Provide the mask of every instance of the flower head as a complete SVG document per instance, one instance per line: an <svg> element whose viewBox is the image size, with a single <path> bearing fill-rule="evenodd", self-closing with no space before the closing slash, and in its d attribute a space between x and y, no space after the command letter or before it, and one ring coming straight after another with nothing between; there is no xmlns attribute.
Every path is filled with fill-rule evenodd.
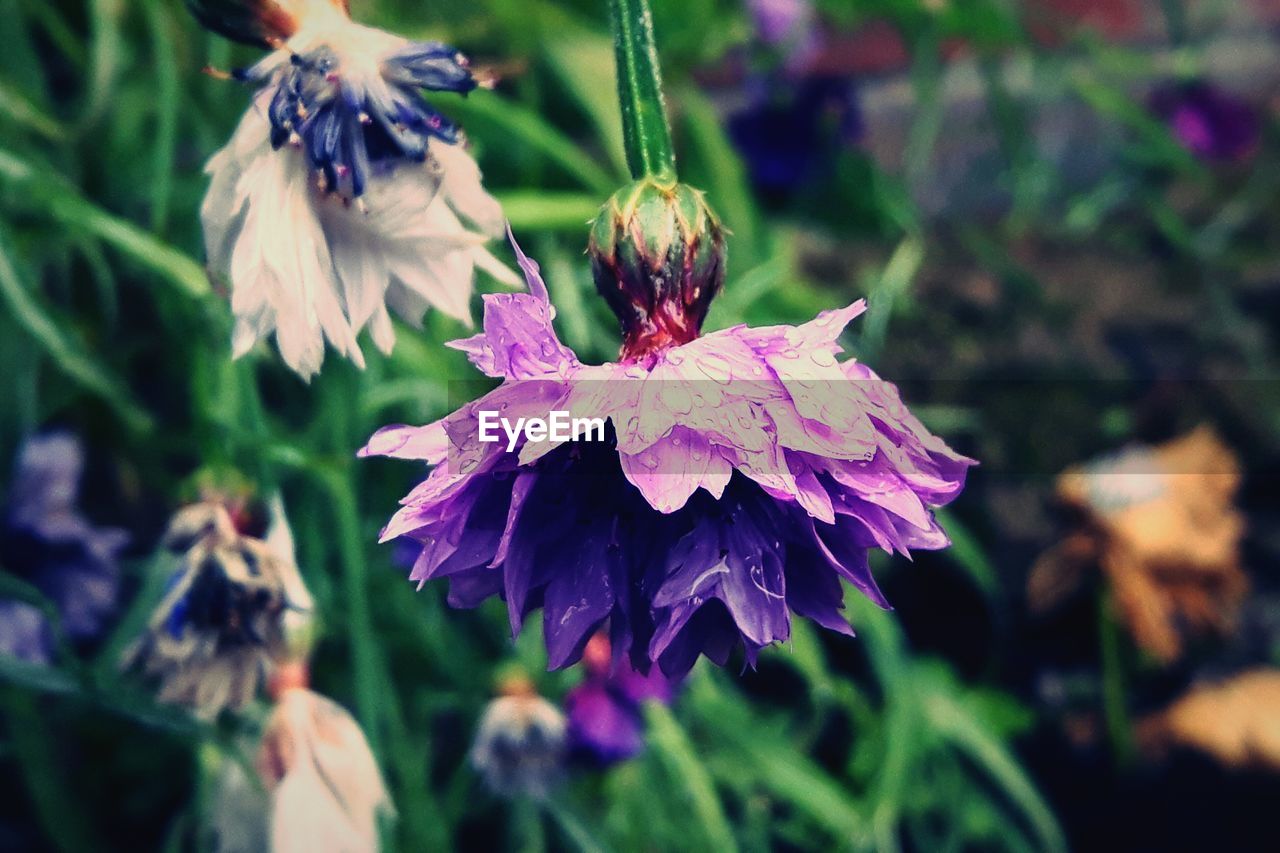
<svg viewBox="0 0 1280 853"><path fill-rule="evenodd" d="M456 343L484 373L505 380L499 388L438 422L422 427L388 427L375 435L361 454L426 460L434 468L383 531L384 541L407 535L423 545L411 576L419 581L448 576L454 606L473 606L493 594L506 599L513 632L540 606L551 667L559 668L576 661L589 637L607 622L614 647L644 673L656 661L668 675L682 675L702 653L722 664L737 646L753 661L760 648L788 638L793 613L843 633L852 633L842 614L842 577L884 605L866 561L869 547L907 554L911 548L943 548L949 540L929 511L958 495L971 461L953 452L907 411L894 387L854 360L838 362L837 336L864 308L862 301L797 327L729 328L616 363L584 365L559 341L551 325L552 309L536 264L519 254L531 293L486 296L483 333ZM604 441L532 440L527 431L502 442L482 440L480 421L499 412L508 424L557 412L608 423Z"/></svg>
<svg viewBox="0 0 1280 853"><path fill-rule="evenodd" d="M416 42L350 21L343 4L317 0L250 4L260 22L262 9L283 11L270 55L235 76L260 88L229 144L211 158L206 169L212 179L201 213L210 268L230 279L235 327L232 350L239 356L274 331L284 360L305 379L320 370L325 342L363 366L357 335L368 325L375 344L385 353L395 342L388 306L408 322L417 323L431 305L467 323L474 267L479 266L504 281L514 276L483 247L503 227L500 207L481 185L479 168L463 148L460 130L419 95L422 89L465 93L477 86L465 60L455 49L435 42Z"/></svg>
<svg viewBox="0 0 1280 853"><path fill-rule="evenodd" d="M184 508L172 519L165 539L168 548L180 554L181 562L151 620L147 631L126 654L125 665L136 666L160 681L159 700L187 705L210 717L227 707L242 708L253 700L276 661L290 655L296 617L309 615L311 600L294 563L292 541L281 507L276 502L272 532L264 541L239 531L225 505L209 500Z"/></svg>
<svg viewBox="0 0 1280 853"><path fill-rule="evenodd" d="M1157 88L1150 98L1151 109L1168 124L1176 139L1195 156L1205 160L1222 162L1244 160L1256 150L1262 134L1258 114L1251 106L1230 93L1204 81L1165 84Z"/></svg>
<svg viewBox="0 0 1280 853"><path fill-rule="evenodd" d="M490 702L480 720L470 754L471 764L481 775L490 790L504 796L524 795L543 798L562 774L565 754L565 718L557 708L534 691L532 684L523 678L510 678L501 686L502 695Z"/></svg>
<svg viewBox="0 0 1280 853"><path fill-rule="evenodd" d="M729 131L734 144L743 158L753 181L761 191L775 195L783 195L804 187L811 179L826 172L824 166L835 155L861 138L863 121L856 85L853 80L836 76L822 76L793 81L756 80L749 88L747 105L729 117Z"/></svg>
<svg viewBox="0 0 1280 853"><path fill-rule="evenodd" d="M0 565L35 587L56 606L63 629L71 640L85 640L97 635L116 606L119 577L118 555L129 539L123 530L93 526L79 511L77 504L84 459L81 443L70 435L58 433L32 437L20 448L0 524ZM52 638L44 614L28 602L0 601L0 651L35 662L49 660Z"/></svg>
<svg viewBox="0 0 1280 853"><path fill-rule="evenodd" d="M670 702L674 684L655 667L646 675L637 672L627 660L612 663L607 635L599 633L589 641L583 655L585 679L566 695L564 704L568 725L568 741L571 754L593 764L605 766L632 758L640 753L644 746L644 724L641 705L647 700Z"/></svg>
<svg viewBox="0 0 1280 853"><path fill-rule="evenodd" d="M787 67L792 70L797 70L809 62L820 45L821 39L816 11L812 0L749 0L747 5L759 40L767 46L779 49L784 53Z"/></svg>
<svg viewBox="0 0 1280 853"><path fill-rule="evenodd" d="M330 850L346 853L371 853L378 849L378 816L394 812L388 792L366 738L353 717L338 704L304 687L293 687L280 693L264 731L257 759L258 772L271 798L270 835L272 852Z"/></svg>

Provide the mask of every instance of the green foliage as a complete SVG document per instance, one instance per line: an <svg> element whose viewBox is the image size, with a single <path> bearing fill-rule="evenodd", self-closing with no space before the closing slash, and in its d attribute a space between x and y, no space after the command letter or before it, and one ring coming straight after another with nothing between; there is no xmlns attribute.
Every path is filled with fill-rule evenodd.
<svg viewBox="0 0 1280 853"><path fill-rule="evenodd" d="M825 637L798 621L791 646L766 653L762 667L787 673L797 692L758 703L733 673L699 667L673 709L648 708L650 746L645 756L606 773L582 773L547 804L505 804L481 793L464 759L469 737L499 670L515 660L555 699L575 681L574 673L546 673L536 625L513 646L500 604L465 613L448 608L439 584L415 592L376 535L413 475L402 465L352 456L378 425L438 418L459 402L474 375L461 355L440 346L466 330L432 313L421 332L402 328L392 356L371 353L364 373L332 357L311 387L302 387L267 346L230 363L228 306L203 272L197 210L205 184L200 165L229 135L249 93L200 71L248 63L255 53L200 31L176 0L0 0L0 397L0 444L6 464L20 438L47 423L70 425L138 491L118 512L169 512L187 499L201 470L234 470L283 493L325 632L315 660L315 686L354 711L380 758L401 817L387 832L387 850L445 849L474 838L548 849L966 849L1061 850L1063 833L1014 752L1029 711L990 685L963 680L946 661L917 655L895 620L849 592L856 639ZM453 40L482 62L519 69L498 89L438 103L463 125L524 246L543 262L565 340L587 360L616 355L617 326L594 292L584 257L588 222L625 178L626 161L604 3L539 0L355 1L356 14L401 32ZM932 251L928 226L902 179L850 154L842 162L836 202L768 210L753 193L713 103L691 72L744 42L748 28L738 2L654 0L682 178L702 188L729 231L729 282L707 325L791 323L869 292L875 305L852 347L868 358L890 347L894 325L918 307L914 289ZM20 780L48 843L61 849L190 848L203 825L209 757L238 755L238 723L208 726L152 704L113 665L160 591L157 566L131 565L133 603L94 662L64 650L54 668L32 667L0 657L0 762ZM852 2L830 0L823 7L845 22L888 17L914 51L912 83L920 104L907 144L906 176L922 174L940 134L938 44L965 35L983 53L982 75L1016 203L993 237L972 238L971 254L1004 283L1020 280L1003 237L1030 230L1092 238L1118 221L1151 223L1177 252L1217 269L1248 217L1188 222L1165 201L1161 180L1210 180L1133 99L1105 57L1065 81L1081 102L1131 133L1127 164L1080 192L1063 190L1030 148L1024 96L1006 89L997 60L1003 50L1040 63L1009 3ZM875 244L875 261L844 281L822 281L799 263L799 234ZM993 609L1001 600L989 542L958 519L950 520L954 560ZM112 799L93 797L126 765L145 838L122 837ZM70 774L59 757L85 746L105 728L136 751ZM1275 173L1240 192L1243 205L1274 195ZM37 601L38 593L1 574L0 597ZM937 408L931 414L972 432L973 411ZM823 734L838 726L850 742L833 748ZM136 732L157 733L163 748L149 749ZM832 662L865 654L864 669Z"/></svg>

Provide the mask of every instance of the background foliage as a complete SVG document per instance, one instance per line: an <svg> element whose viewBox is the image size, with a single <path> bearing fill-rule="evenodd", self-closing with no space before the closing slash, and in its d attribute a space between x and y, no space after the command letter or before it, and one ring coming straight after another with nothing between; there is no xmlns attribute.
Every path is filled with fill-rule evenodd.
<svg viewBox="0 0 1280 853"><path fill-rule="evenodd" d="M533 849L1049 849L1141 832L1148 801L1189 802L1218 776L1200 766L1168 791L1124 759L1130 715L1168 695L1167 676L1153 689L1134 650L1121 646L1105 672L1096 612L1054 639L1028 624L1021 601L1027 566L1055 532L1040 506L1058 469L1133 438L1158 439L1207 417L1223 428L1253 470L1274 469L1280 400L1273 382L1278 168L1272 126L1251 169L1210 168L1190 157L1143 107L1142 88L1172 70L1143 54L1083 33L1051 50L1036 40L1028 6L997 1L829 0L821 6L838 27L885 20L908 48L910 100L901 168L889 168L853 145L823 155L821 177L780 198L755 191L725 129L726 87L716 69L741 67L752 30L740 3L729 0L653 0L683 177L704 188L731 230L729 283L708 324L796 322L868 294L873 308L849 338L854 352L903 385L929 425L986 465L945 522L957 544L948 553L878 567L899 610L889 615L850 595L857 640L826 636L799 622L791 646L769 651L755 673L698 668L671 712L653 708L647 754L604 774L582 773L545 807L488 797L464 761L473 727L500 671L515 662L555 700L579 675L547 672L535 629L512 645L502 607L449 611L437 584L416 593L376 534L414 474L398 463L354 460L353 451L384 422L426 422L455 406L472 374L460 354L439 346L465 329L433 314L421 333L401 327L396 351L360 372L333 357L306 388L266 348L231 363L227 301L204 273L197 215L205 159L224 142L247 103L247 91L199 71L244 65L255 55L198 30L176 0L0 0L0 466L8 466L22 437L54 424L75 430L91 447L89 514L132 531L128 608L102 647L67 654L51 669L0 660L0 845L70 849L198 849L214 756L236 748L236 722L207 726L152 704L114 665L158 589L150 552L166 518L211 471L282 488L325 631L315 658L315 687L353 710L378 753L399 811L388 850L502 845ZM502 73L498 90L439 101L463 126L524 247L546 272L564 340L587 359L616 354L616 324L594 292L583 256L587 220L625 177L603 4L594 0L355 0L355 16L408 35L446 39ZM978 210L932 210L927 189L952 134L938 46L965 42L978 74L979 130L996 140L993 182ZM1066 755L1035 687L1047 668L1064 660L1087 667L1085 697L1119 734L1090 752ZM1038 120L1066 108L1096 120L1114 144L1091 175L1073 176L1036 144ZM1254 488L1245 497L1252 519L1273 518L1276 498ZM1278 543L1264 534L1251 541L1251 560L1270 569ZM1193 38L1172 55L1183 71L1199 68ZM1207 374L1255 381L1179 384Z"/></svg>

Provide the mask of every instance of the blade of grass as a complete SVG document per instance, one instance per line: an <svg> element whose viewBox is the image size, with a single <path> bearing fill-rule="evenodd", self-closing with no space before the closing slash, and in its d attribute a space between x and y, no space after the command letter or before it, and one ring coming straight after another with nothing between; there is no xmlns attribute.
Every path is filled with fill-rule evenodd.
<svg viewBox="0 0 1280 853"><path fill-rule="evenodd" d="M138 433L149 433L155 428L151 416L132 400L131 394L121 381L107 372L77 344L68 339L56 323L48 317L22 281L8 254L6 245L0 240L0 297L18 324L42 347L59 369L86 389L109 404L128 428Z"/></svg>
<svg viewBox="0 0 1280 853"><path fill-rule="evenodd" d="M494 138L505 134L509 144L522 145L541 154L561 168L564 172L601 197L611 194L618 182L567 136L544 120L537 112L490 92L476 91L464 99L448 100L447 111L467 126L486 124L495 131Z"/></svg>
<svg viewBox="0 0 1280 853"><path fill-rule="evenodd" d="M695 753L684 730L676 720L670 709L658 702L648 702L645 708L651 747L655 750L673 778L683 785L694 817L703 834L707 849L726 852L737 850L737 844L723 810L713 783L704 766Z"/></svg>
<svg viewBox="0 0 1280 853"><path fill-rule="evenodd" d="M168 5L160 0L148 0L146 10L155 70L156 117L154 146L152 156L153 172L151 186L151 230L156 233L163 233L167 224L172 184L179 108L180 104L178 87L180 76L174 49L174 29Z"/></svg>
<svg viewBox="0 0 1280 853"><path fill-rule="evenodd" d="M56 849L75 852L95 849L94 837L87 822L87 811L77 807L77 801L62 769L66 765L57 752L58 741L49 729L49 720L37 706L35 697L10 688L2 692L8 730L24 783L31 798L35 814Z"/></svg>
<svg viewBox="0 0 1280 853"><path fill-rule="evenodd" d="M51 217L68 227L80 230L99 238L139 264L165 278L194 300L206 297L212 292L203 268L188 256L125 220L111 214L87 200L57 176L44 173L9 152L0 150L0 179L25 192L27 198L37 200Z"/></svg>

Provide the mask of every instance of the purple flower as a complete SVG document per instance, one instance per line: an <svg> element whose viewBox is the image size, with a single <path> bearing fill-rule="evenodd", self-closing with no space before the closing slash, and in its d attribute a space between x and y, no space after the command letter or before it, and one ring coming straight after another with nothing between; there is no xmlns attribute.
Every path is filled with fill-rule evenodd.
<svg viewBox="0 0 1280 853"><path fill-rule="evenodd" d="M794 70L808 63L820 42L816 13L811 0L749 0L748 6L759 40L770 47L781 48L787 55L787 66Z"/></svg>
<svg viewBox="0 0 1280 853"><path fill-rule="evenodd" d="M123 530L93 526L76 506L84 463L83 451L77 439L64 433L32 437L23 445L17 459L0 528L0 567L37 588L57 609L63 629L70 640L88 640L100 633L116 604L119 578L118 556L128 540ZM53 638L43 613L28 602L0 601L0 652L36 662L49 661Z"/></svg>
<svg viewBox="0 0 1280 853"><path fill-rule="evenodd" d="M1204 81L1166 84L1156 89L1150 100L1152 111L1169 125L1173 134L1186 149L1199 158L1212 161L1238 161L1246 158L1256 150L1260 137L1260 123L1256 111L1247 103L1226 91Z"/></svg>
<svg viewBox="0 0 1280 853"><path fill-rule="evenodd" d="M862 117L857 98L857 88L852 80L838 77L816 77L783 85L761 80L754 85L749 104L729 117L730 136L746 164L754 184L765 193L784 193L797 189L815 176L830 170L824 167L842 149L855 143L862 136Z"/></svg>
<svg viewBox="0 0 1280 853"><path fill-rule="evenodd" d="M644 750L643 702L651 700L670 703L674 692L673 683L657 668L652 668L647 675L639 673L625 660L613 664L607 636L600 632L589 641L583 655L585 679L565 696L567 735L571 754L595 765L606 766L632 758Z"/></svg>
<svg viewBox="0 0 1280 853"><path fill-rule="evenodd" d="M645 673L654 661L671 677L686 673L701 653L722 664L740 646L751 664L761 648L788 638L793 613L845 634L853 633L842 615L842 577L886 607L867 566L869 547L907 554L910 548L942 549L949 541L929 511L958 495L971 461L955 453L908 412L894 387L854 360L838 362L837 336L866 306L860 301L800 326L731 327L679 345L638 353L620 363L585 365L555 337L552 307L536 264L517 250L531 293L486 295L483 333L455 343L483 373L505 380L497 389L441 420L423 427L390 426L375 434L360 454L424 460L434 468L382 532L383 542L407 535L423 545L410 577L420 582L447 576L453 606L472 607L494 594L506 599L513 634L541 606L550 668L564 667L578 660L589 637L607 622L613 648ZM556 412L575 419L604 419L603 440L539 440L536 430L485 442L480 425L498 416L509 426L530 418L554 421Z"/></svg>

